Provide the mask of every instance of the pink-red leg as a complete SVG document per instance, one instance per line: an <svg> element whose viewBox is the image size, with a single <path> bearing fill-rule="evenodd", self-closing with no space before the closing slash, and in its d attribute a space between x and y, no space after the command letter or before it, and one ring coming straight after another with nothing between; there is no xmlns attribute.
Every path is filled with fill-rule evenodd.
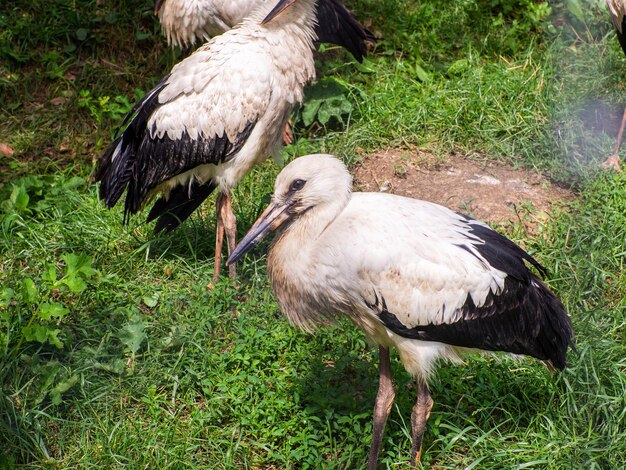
<svg viewBox="0 0 626 470"><path fill-rule="evenodd" d="M230 193L229 191L225 197L223 212L223 216L222 214L224 228L226 235L229 255L233 252L236 246L236 237L237 233L236 218L232 209L232 206ZM235 264L229 265L229 276L234 279L236 276L236 268Z"/></svg>
<svg viewBox="0 0 626 470"><path fill-rule="evenodd" d="M375 404L372 439L368 462L368 470L375 470L377 466L379 453L381 445L385 427L395 396L391 375L390 353L388 348L383 346L379 346L380 365L379 366L379 386Z"/></svg>
<svg viewBox="0 0 626 470"><path fill-rule="evenodd" d="M285 126L283 133L283 141L285 145L290 145L293 141L293 135L291 129L292 122L290 118Z"/></svg>
<svg viewBox="0 0 626 470"><path fill-rule="evenodd" d="M214 270L213 281L216 282L219 280L219 277L221 265L222 249L224 233L224 226L222 218L222 208L224 195L220 193L217 198L216 203L216 238L215 257Z"/></svg>
<svg viewBox="0 0 626 470"><path fill-rule="evenodd" d="M224 232L226 235L229 255L233 251L236 245L236 220L232 208L230 192L225 194L221 193L217 198L216 203L216 213L217 217L216 224L216 237L215 260L214 276L213 277L214 282L218 281L221 268L223 239L224 239ZM229 274L232 279L236 276L236 268L234 264L229 267Z"/></svg>
<svg viewBox="0 0 626 470"><path fill-rule="evenodd" d="M602 166L605 168L614 168L617 172L621 172L621 168L620 166L621 160L619 156L619 149L620 149L623 137L624 129L626 125L626 107L625 107L620 127L618 133L615 146L613 150L611 155L603 162Z"/></svg>
<svg viewBox="0 0 626 470"><path fill-rule="evenodd" d="M412 459L413 465L417 466L421 458L422 442L427 422L433 405L433 401L430 395L428 386L422 379L417 379L417 401L413 408L411 418L413 443L412 441Z"/></svg>

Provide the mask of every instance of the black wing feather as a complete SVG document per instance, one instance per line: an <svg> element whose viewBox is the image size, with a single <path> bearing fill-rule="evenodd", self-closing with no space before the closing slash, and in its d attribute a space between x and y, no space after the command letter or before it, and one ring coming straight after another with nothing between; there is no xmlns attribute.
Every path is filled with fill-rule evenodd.
<svg viewBox="0 0 626 470"><path fill-rule="evenodd" d="M367 51L365 41L375 42L376 38L372 33L362 26L345 5L338 0L319 0L317 7L317 25L315 29L319 41L334 44L342 47L346 49L361 63Z"/></svg>
<svg viewBox="0 0 626 470"><path fill-rule="evenodd" d="M571 321L563 304L527 266L525 261L530 263L544 275L546 270L535 259L510 240L489 228L462 215L468 224L472 235L479 240L472 242L472 247L493 267L507 274L501 293L489 292L483 305L477 307L468 292L464 304L457 312L459 320L452 323L421 325L410 327L403 324L393 312L389 312L384 298L369 307L379 311L379 317L386 327L400 336L426 341L435 341L457 346L493 351L504 351L517 354L523 354L551 362L554 367L561 369L565 368L567 348L573 343L573 332ZM458 246L472 253L467 245Z"/></svg>
<svg viewBox="0 0 626 470"><path fill-rule="evenodd" d="M229 160L242 148L257 122L249 122L231 143L225 132L222 136L207 138L199 136L193 140L187 131L183 131L180 139L171 139L166 134L160 138L152 138L147 123L156 110L168 103L159 103L158 95L167 85L168 75L154 88L136 103L124 119L120 128L127 124L125 128L108 148L96 165L94 179L100 182L100 196L108 207L114 207L126 189L125 210L124 220L128 220L128 215L139 211L150 191L169 179L203 164L218 164ZM175 227L201 203L200 195L205 194L205 199L215 187L214 182L206 182L203 190L197 188L182 188L179 195L176 188L172 191L177 199L170 204L163 203L157 206L157 215L170 211L179 218L179 222L175 224L171 221L163 224L159 229ZM181 206L180 195L186 193L195 195L187 203ZM173 212L173 207L181 207ZM193 206L191 210L186 209Z"/></svg>
<svg viewBox="0 0 626 470"><path fill-rule="evenodd" d="M245 143L256 123L252 122L247 124L240 134L231 142L226 135L209 139L199 136L193 140L185 130L180 139L171 139L166 135L160 138L152 139L149 133L144 134L142 142L137 151L134 160L133 169L134 177L129 180L124 212L134 214L140 209L145 198L149 191L167 180L203 164L218 164L230 160L241 148Z"/></svg>
<svg viewBox="0 0 626 470"><path fill-rule="evenodd" d="M573 341L573 332L570 318L561 302L542 282L531 274L533 282L528 284L511 277L506 277L503 291L498 294L489 293L484 305L477 307L469 295L461 310L461 319L455 323L406 327L393 313L383 310L378 315L388 329L401 336L426 341L435 341L457 346L493 351L504 351L517 354L523 354L551 362L554 367L562 369L566 366L566 354L568 347Z"/></svg>
<svg viewBox="0 0 626 470"><path fill-rule="evenodd" d="M146 221L148 222L158 218L153 232L157 233L164 229L167 233L176 228L183 221L189 217L194 211L213 191L218 186L214 181L210 181L203 184L195 182L191 183L188 187L178 186L172 190L167 200L162 197L158 199L152 207Z"/></svg>
<svg viewBox="0 0 626 470"><path fill-rule="evenodd" d="M121 125L117 130L118 136L109 146L96 165L94 180L100 182L99 194L109 208L115 205L124 191L131 177L137 142L141 141L143 135L146 131L146 127L150 116L160 105L158 101L158 94L167 85L168 74L148 93L139 101L133 107L125 117ZM126 129L119 135L119 131L128 123Z"/></svg>
<svg viewBox="0 0 626 470"><path fill-rule="evenodd" d="M537 269L541 275L545 276L547 273L545 268L530 255L517 245L506 237L486 226L477 222L469 217L459 214L468 225L472 236L482 241L482 243L472 243L472 245L488 262L491 266L512 276L520 280L529 280L532 273L528 270L523 261L527 261ZM460 247L467 249L464 245Z"/></svg>
<svg viewBox="0 0 626 470"><path fill-rule="evenodd" d="M622 29L621 33L620 31L616 29L616 33L620 44L625 55L626 53L626 16L622 17Z"/></svg>

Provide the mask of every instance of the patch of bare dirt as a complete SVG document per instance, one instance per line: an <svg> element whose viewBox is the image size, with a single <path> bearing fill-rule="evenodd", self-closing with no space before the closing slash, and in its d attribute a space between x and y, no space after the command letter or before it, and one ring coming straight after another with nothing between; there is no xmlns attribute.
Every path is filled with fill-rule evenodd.
<svg viewBox="0 0 626 470"><path fill-rule="evenodd" d="M561 205L575 198L574 193L556 185L543 175L525 169L515 169L497 162L472 160L453 154L443 157L417 150L405 150L389 149L368 156L359 163L354 172L355 189L363 191L383 191L437 203L487 222L497 223L524 218L524 223L532 230L532 225L546 218L555 205ZM531 203L532 211L528 211Z"/></svg>

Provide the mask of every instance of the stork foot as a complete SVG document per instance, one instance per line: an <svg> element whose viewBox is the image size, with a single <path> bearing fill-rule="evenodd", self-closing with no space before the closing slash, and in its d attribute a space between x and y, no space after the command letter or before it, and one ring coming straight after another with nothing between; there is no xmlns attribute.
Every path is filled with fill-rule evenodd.
<svg viewBox="0 0 626 470"><path fill-rule="evenodd" d="M621 159L618 154L615 153L610 156L602 163L602 167L608 169L609 169L613 168L616 172L621 173L621 166L620 168Z"/></svg>

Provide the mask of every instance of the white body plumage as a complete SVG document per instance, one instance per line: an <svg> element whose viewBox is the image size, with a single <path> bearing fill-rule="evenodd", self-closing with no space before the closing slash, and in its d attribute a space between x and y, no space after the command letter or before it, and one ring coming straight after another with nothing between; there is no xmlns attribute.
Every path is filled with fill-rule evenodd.
<svg viewBox="0 0 626 470"><path fill-rule="evenodd" d="M162 138L166 134L172 141L181 139L185 131L192 140L225 136L233 143L248 123L255 123L254 128L241 149L233 158L218 165L205 164L181 174L154 190L166 192L173 187L187 182L192 178L200 182L215 179L223 190L229 190L256 164L271 155L278 157L285 125L294 106L303 100L303 87L315 77L312 49L312 16L301 15L302 21L288 23L279 28L258 26L268 9L262 8L238 27L200 47L191 56L174 67L163 90L158 95L160 106L151 116L147 125L152 139Z"/></svg>
<svg viewBox="0 0 626 470"><path fill-rule="evenodd" d="M381 193L351 193L351 175L335 157L315 155L299 158L283 169L276 181L273 205L284 207L291 220L274 241L268 256L268 274L282 310L291 322L310 332L318 323L339 314L347 315L377 344L397 347L407 371L420 379L427 380L437 357L456 359L461 351L470 348L528 354L553 363L557 367L563 367L565 350L561 341L551 335L569 321L560 302L525 265L525 260L542 269L538 263L520 248L482 223L433 203ZM306 186L296 192L289 185L297 180L305 181ZM544 341L540 328L548 328L546 344L534 344ZM538 300L545 297L549 305L541 305Z"/></svg>
<svg viewBox="0 0 626 470"><path fill-rule="evenodd" d="M212 37L219 35L227 31L243 20L257 6L262 3L269 3L270 0L166 0L159 5L157 12L162 30L167 39L168 44L180 47L187 47L201 40L207 40Z"/></svg>
<svg viewBox="0 0 626 470"><path fill-rule="evenodd" d="M450 324L462 320L462 308L469 295L477 307L483 306L489 293L496 295L502 291L507 274L493 267L480 255L474 245L485 243L469 232L472 226L489 228L476 220L469 224L464 217L444 207L423 201L380 193L346 193L350 200L336 196L336 188L349 188L347 172L344 181L326 180L328 194L335 192L335 199L303 214L283 237L279 235L268 256L268 273L283 312L296 325L308 331L326 315L343 311L362 329L373 342L398 349L403 365L414 376L427 380L438 358L457 360L464 349L446 343L407 339L387 328L378 315L378 308L372 308L384 299L386 307L405 326ZM288 172L283 178L290 179Z"/></svg>
<svg viewBox="0 0 626 470"><path fill-rule="evenodd" d="M290 233L277 239L268 256L268 273L283 313L296 325L308 331L334 312L344 312L359 326L374 343L397 348L407 371L413 375L427 379L437 358L457 359L462 349L441 343L406 339L387 328L372 307L385 299L386 309L394 313L400 322L407 326L452 323L460 320L463 305L469 294L477 306L483 306L489 292L496 294L502 290L506 273L492 267L473 248L472 243L481 242L473 237L459 215L443 207L427 202L380 193L354 193L339 214L341 199L327 207L325 215L312 211L303 215L291 228ZM305 232L308 242L302 243ZM374 230L362 230L363 225ZM467 246L470 251L459 247Z"/></svg>

